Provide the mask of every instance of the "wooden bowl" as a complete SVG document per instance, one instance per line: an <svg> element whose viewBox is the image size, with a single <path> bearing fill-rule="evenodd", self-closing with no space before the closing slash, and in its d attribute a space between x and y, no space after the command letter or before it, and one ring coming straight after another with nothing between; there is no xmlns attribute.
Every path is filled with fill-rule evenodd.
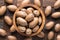
<svg viewBox="0 0 60 40"><path fill-rule="evenodd" d="M25 4L27 5L22 5L18 8L17 9L14 14L13 17L13 25L14 25L17 32L24 36L34 36L38 34L43 30L45 23L45 16L42 10L40 10L42 9L37 6L33 4ZM16 24L16 19L15 21L16 17L16 12L22 9L23 8L25 7L32 7L38 10L39 10L40 14L41 12L42 19L42 23L39 29L36 33L32 33L31 35L28 35L24 33L21 33L18 28Z"/></svg>

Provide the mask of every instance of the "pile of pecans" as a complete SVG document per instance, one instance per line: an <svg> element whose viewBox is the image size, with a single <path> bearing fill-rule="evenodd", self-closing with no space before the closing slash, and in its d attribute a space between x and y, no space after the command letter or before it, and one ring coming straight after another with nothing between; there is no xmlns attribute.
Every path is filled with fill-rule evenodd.
<svg viewBox="0 0 60 40"><path fill-rule="evenodd" d="M42 21L42 19L40 15L40 12L37 10L35 10L32 8L23 9L25 8L22 9L16 13L17 17L16 19L19 31L25 33L29 35L38 31ZM14 32L15 30L12 20L12 18L10 16L6 15L4 15L7 9L12 12L14 13L16 11L17 7L16 5L13 5L13 0L4 0L4 3L5 1L8 5L7 6L5 5L1 6L0 9L0 16L4 16L4 21L7 25L12 26L10 28L10 32ZM17 40L17 37L10 35L8 35L7 31L4 29L0 28L0 36L7 36L7 40ZM30 3L30 0L25 0L20 4L24 5L22 4L26 4ZM37 2L39 2L39 4L36 3L36 1L36 0L35 1L34 3L38 5L39 6L40 6L40 4L39 0ZM29 40L30 38L28 38L24 40ZM2 13L2 11L3 11L3 12ZM27 11L27 12L26 13L26 11ZM31 39L32 40L32 37Z"/></svg>
<svg viewBox="0 0 60 40"><path fill-rule="evenodd" d="M48 35L48 40L52 40L54 37L56 32L57 33L58 33L57 37L56 35L56 40L60 40L60 32L59 34L60 31L60 23L56 23L52 20L50 21L48 21L45 26L45 30L46 28L49 32ZM59 19L60 19L60 12L59 11L52 13L52 9L55 9L55 10L60 8L60 0L57 0L55 3L53 8L51 6L47 6L45 9L45 13L46 17L51 16L51 18L56 19L54 20ZM51 31L51 29L52 29L55 31ZM50 30L50 31L49 31L49 30Z"/></svg>
<svg viewBox="0 0 60 40"><path fill-rule="evenodd" d="M20 32L25 33L28 35L29 35L38 31L42 22L42 18L39 11L34 9L31 7L30 7L26 9L24 8L20 10L16 13L17 18L16 19L16 23ZM47 22L45 26L45 31L47 29L49 31L47 35L48 40L52 40L54 37L56 31L56 33L60 32L60 23L55 24L55 22L54 21L50 21L48 22ZM60 0L57 0L54 5L55 6L52 8L51 6L47 6L45 10L45 14L47 18L50 14L52 18L55 19L60 19L60 12L56 12L52 13L52 10L54 8L55 9L59 9L60 7ZM6 3L11 4L7 6L5 5L0 7L0 16L3 16L5 13L7 9L12 12L15 12L17 8L17 6L13 5L12 6L13 0L5 0ZM10 32L14 32L15 30L14 26L12 22L12 18L11 20L10 16L5 15L4 18L4 20L6 23L7 24L12 27L10 27ZM14 36L8 35L8 36L7 35L7 31L3 29L0 28L0 36L5 36L7 36L7 37L8 39L9 40L16 40L18 39ZM34 4L40 7L41 5L40 0L34 0ZM42 32L37 35L38 37L43 38L45 37L45 32L42 31ZM22 5L25 4L30 3L30 0L24 0L22 3ZM56 40L60 40L60 33L56 35ZM27 40L32 40L32 38L26 38L28 39L24 39ZM54 31L51 31L51 29L54 29ZM3 11L3 12L2 13L2 11Z"/></svg>
<svg viewBox="0 0 60 40"><path fill-rule="evenodd" d="M28 35L33 34L31 33L36 33L39 29L42 22L42 18L40 13L39 10L37 10L31 7L27 7L29 8L23 8L20 10L16 12L16 18L17 16L16 21L16 23L19 30L19 31Z"/></svg>

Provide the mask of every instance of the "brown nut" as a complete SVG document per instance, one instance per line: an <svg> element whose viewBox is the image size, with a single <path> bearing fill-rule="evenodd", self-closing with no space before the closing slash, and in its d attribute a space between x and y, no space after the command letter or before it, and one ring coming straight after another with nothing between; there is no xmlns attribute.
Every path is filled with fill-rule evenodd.
<svg viewBox="0 0 60 40"><path fill-rule="evenodd" d="M17 7L17 6L14 5L11 5L7 6L8 9L13 12L16 11Z"/></svg>
<svg viewBox="0 0 60 40"><path fill-rule="evenodd" d="M56 9L60 7L60 0L57 0L54 5L55 10Z"/></svg>
<svg viewBox="0 0 60 40"><path fill-rule="evenodd" d="M0 35L2 36L6 36L7 34L7 33L4 29L0 29Z"/></svg>
<svg viewBox="0 0 60 40"><path fill-rule="evenodd" d="M46 25L46 29L50 30L54 25L54 22L52 21L48 22Z"/></svg>
<svg viewBox="0 0 60 40"><path fill-rule="evenodd" d="M55 25L55 30L56 32L60 31L60 24L59 23Z"/></svg>
<svg viewBox="0 0 60 40"><path fill-rule="evenodd" d="M10 32L14 32L15 30L15 28L13 24L10 29Z"/></svg>
<svg viewBox="0 0 60 40"><path fill-rule="evenodd" d="M28 28L27 30L26 28L26 34L28 35L32 34L32 30Z"/></svg>
<svg viewBox="0 0 60 40"><path fill-rule="evenodd" d="M51 6L47 6L45 10L45 14L47 17L50 13L51 15L52 7Z"/></svg>
<svg viewBox="0 0 60 40"><path fill-rule="evenodd" d="M29 23L29 27L32 28L34 28L38 23L38 18L36 17L35 16L33 21Z"/></svg>
<svg viewBox="0 0 60 40"><path fill-rule="evenodd" d="M30 37L23 39L25 40L32 40L32 38L28 38Z"/></svg>
<svg viewBox="0 0 60 40"><path fill-rule="evenodd" d="M31 13L27 15L25 19L25 20L29 22L33 20L34 19L34 15Z"/></svg>
<svg viewBox="0 0 60 40"><path fill-rule="evenodd" d="M16 40L18 39L14 36L8 36L8 40Z"/></svg>
<svg viewBox="0 0 60 40"><path fill-rule="evenodd" d="M53 39L54 35L54 33L55 32L51 31L48 33L48 38L49 40Z"/></svg>
<svg viewBox="0 0 60 40"><path fill-rule="evenodd" d="M25 32L26 30L26 28L21 26L18 26L19 31L21 32Z"/></svg>
<svg viewBox="0 0 60 40"><path fill-rule="evenodd" d="M0 16L4 14L5 13L7 8L5 7L7 6L1 6L0 9Z"/></svg>
<svg viewBox="0 0 60 40"><path fill-rule="evenodd" d="M60 16L60 12L56 12L51 15L53 18L59 18Z"/></svg>
<svg viewBox="0 0 60 40"><path fill-rule="evenodd" d="M42 19L40 15L39 18L39 26L42 22Z"/></svg>
<svg viewBox="0 0 60 40"><path fill-rule="evenodd" d="M10 17L9 16L5 16L4 18L5 22L9 25L12 25L12 21Z"/></svg>
<svg viewBox="0 0 60 40"><path fill-rule="evenodd" d="M44 38L45 35L44 32L40 32L37 36L41 38Z"/></svg>
<svg viewBox="0 0 60 40"><path fill-rule="evenodd" d="M41 6L41 4L40 0L34 0L34 4L38 6Z"/></svg>
<svg viewBox="0 0 60 40"><path fill-rule="evenodd" d="M26 9L24 8L22 9L21 10L21 11L26 12Z"/></svg>
<svg viewBox="0 0 60 40"><path fill-rule="evenodd" d="M33 30L31 31L36 32L39 30L39 26L38 25L34 28L33 29Z"/></svg>
<svg viewBox="0 0 60 40"><path fill-rule="evenodd" d="M40 14L41 13L37 10L34 10L33 12L35 16L39 16Z"/></svg>
<svg viewBox="0 0 60 40"><path fill-rule="evenodd" d="M16 11L16 16L21 17L26 17L27 15L27 13L22 11L18 11L17 13Z"/></svg>
<svg viewBox="0 0 60 40"><path fill-rule="evenodd" d="M32 13L34 9L30 7L31 8L27 8L27 14L28 14Z"/></svg>
<svg viewBox="0 0 60 40"><path fill-rule="evenodd" d="M30 0L26 0L22 1L21 5L28 4L30 3Z"/></svg>
<svg viewBox="0 0 60 40"><path fill-rule="evenodd" d="M57 35L57 40L60 40L60 35Z"/></svg>
<svg viewBox="0 0 60 40"><path fill-rule="evenodd" d="M12 4L13 2L13 0L5 0L7 3Z"/></svg>
<svg viewBox="0 0 60 40"><path fill-rule="evenodd" d="M18 17L17 20L17 24L20 24L22 26L27 26L28 24L26 20L20 17Z"/></svg>

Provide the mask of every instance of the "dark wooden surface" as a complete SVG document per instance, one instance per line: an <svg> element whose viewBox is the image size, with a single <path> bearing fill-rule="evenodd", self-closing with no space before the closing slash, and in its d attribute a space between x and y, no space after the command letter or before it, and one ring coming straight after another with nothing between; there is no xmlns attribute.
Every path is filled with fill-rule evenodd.
<svg viewBox="0 0 60 40"><path fill-rule="evenodd" d="M2 28L6 30L8 34L7 34L7 36L4 37L0 36L0 40L9 40L7 38L8 35L13 35L17 37L18 40L24 40L26 37L20 35L19 33L15 32L14 33L11 33L9 32L9 29L11 26L9 26L5 23L5 21L4 21L4 17L6 15L10 16L12 18L14 13L9 11L8 8L5 14L5 15L2 16L0 16L0 28ZM32 37L33 40L49 40L47 39L47 35L49 31L54 31L55 32L55 35L54 38L52 40L56 40L56 36L57 34L60 34L60 32L57 33L54 31L54 27L51 30L46 30L44 26L44 29L42 30L45 33L45 37L44 38L39 38L40 37L34 36L34 37ZM51 17L51 15L54 12L60 11L60 8L56 10L54 8L52 9L52 13L48 17L46 17L46 24L48 21L51 21L51 20L55 22L55 25L56 23L60 23L60 18L57 19L54 19ZM45 0L45 3L47 3L47 5L44 5L44 3L43 0L41 0L41 3L42 3L42 8L44 10L46 6L49 5ZM9 5L6 2L5 5ZM51 6L54 7L52 6L54 3L53 4L50 4ZM32 3L33 1L31 1ZM53 1L54 2L54 1ZM44 6L43 5L44 5Z"/></svg>

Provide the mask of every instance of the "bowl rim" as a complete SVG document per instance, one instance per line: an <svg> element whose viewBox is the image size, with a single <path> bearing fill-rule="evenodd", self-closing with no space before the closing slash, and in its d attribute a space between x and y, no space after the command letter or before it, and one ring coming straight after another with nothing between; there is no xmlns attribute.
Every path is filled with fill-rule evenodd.
<svg viewBox="0 0 60 40"><path fill-rule="evenodd" d="M43 30L45 23L45 16L42 10L42 9L37 6L33 4L26 4L24 5L20 5L22 6L18 7L13 16L13 24L17 32L24 36L34 36L38 34ZM30 35L24 34L26 33L21 33L18 28L15 21L16 16L16 12L23 8L24 7L28 7L26 6L30 6L37 9L37 11L38 9L42 17L42 23L38 31L37 32Z"/></svg>

